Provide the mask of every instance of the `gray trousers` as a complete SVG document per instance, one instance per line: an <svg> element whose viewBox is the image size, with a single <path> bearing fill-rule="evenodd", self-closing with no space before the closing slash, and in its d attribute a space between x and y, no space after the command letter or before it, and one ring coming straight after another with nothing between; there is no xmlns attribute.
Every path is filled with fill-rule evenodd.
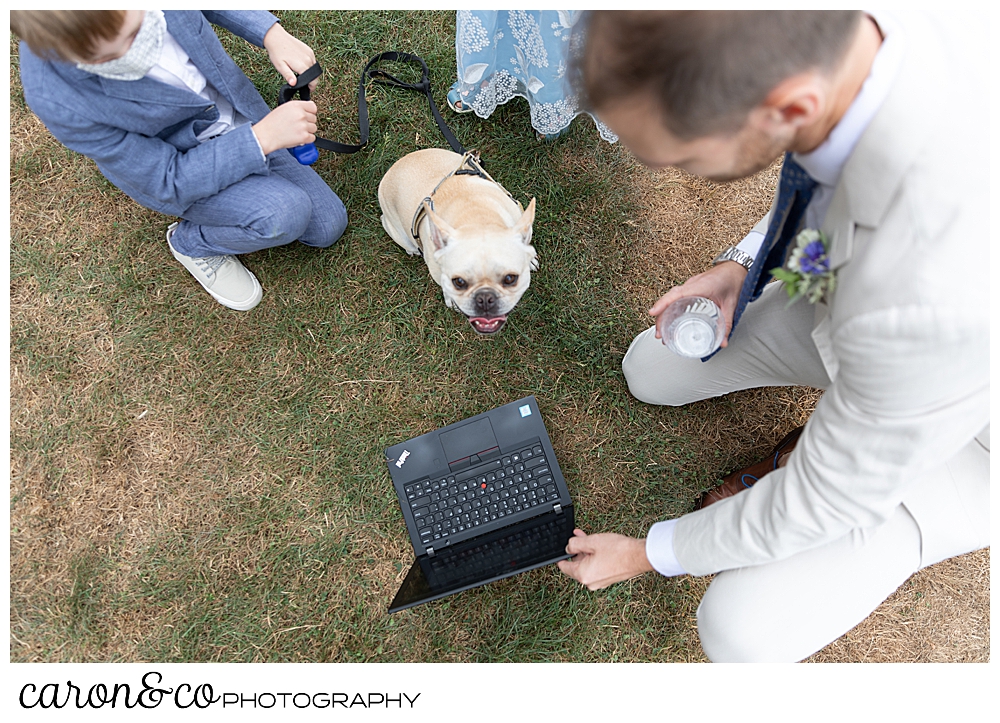
<svg viewBox="0 0 1000 723"><path fill-rule="evenodd" d="M722 572L716 575L698 608L698 626L702 647L714 662L798 661L810 656L857 625L916 571L941 560L989 546L989 426L953 458L919 477L891 519L874 529L857 529L831 543L773 563ZM810 335L816 310L802 300L787 308L787 296L779 284L770 284L759 299L748 306L726 350L706 362L682 358L670 352L650 329L636 336L622 363L631 394L650 404L680 405L744 389L767 386L805 385L825 389L831 383ZM906 504L921 511L917 520Z"/></svg>

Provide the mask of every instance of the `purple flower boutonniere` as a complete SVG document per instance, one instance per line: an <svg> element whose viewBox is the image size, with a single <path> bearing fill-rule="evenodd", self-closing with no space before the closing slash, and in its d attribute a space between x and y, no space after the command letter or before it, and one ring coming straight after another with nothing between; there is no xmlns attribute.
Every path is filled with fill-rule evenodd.
<svg viewBox="0 0 1000 723"><path fill-rule="evenodd" d="M784 267L774 269L770 272L773 277L783 282L790 299L789 304L801 297L806 297L809 303L815 303L835 290L836 278L830 267L828 252L828 240L823 232L813 229L805 229L796 236L795 245Z"/></svg>

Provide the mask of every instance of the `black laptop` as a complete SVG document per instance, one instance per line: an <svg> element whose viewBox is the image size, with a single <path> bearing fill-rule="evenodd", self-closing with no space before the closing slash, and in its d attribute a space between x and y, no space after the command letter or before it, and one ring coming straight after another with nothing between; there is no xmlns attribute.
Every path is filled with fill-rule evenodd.
<svg viewBox="0 0 1000 723"><path fill-rule="evenodd" d="M570 557L564 551L574 529L573 506L533 395L387 448L386 460L417 558L388 609L391 613Z"/></svg>

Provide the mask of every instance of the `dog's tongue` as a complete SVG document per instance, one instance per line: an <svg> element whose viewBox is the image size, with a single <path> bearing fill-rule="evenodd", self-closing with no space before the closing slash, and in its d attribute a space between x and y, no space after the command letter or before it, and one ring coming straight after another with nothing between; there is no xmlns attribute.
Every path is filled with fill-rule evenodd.
<svg viewBox="0 0 1000 723"><path fill-rule="evenodd" d="M478 332L487 334L496 332L502 326L506 320L506 315L488 318L482 317L470 317L469 321Z"/></svg>

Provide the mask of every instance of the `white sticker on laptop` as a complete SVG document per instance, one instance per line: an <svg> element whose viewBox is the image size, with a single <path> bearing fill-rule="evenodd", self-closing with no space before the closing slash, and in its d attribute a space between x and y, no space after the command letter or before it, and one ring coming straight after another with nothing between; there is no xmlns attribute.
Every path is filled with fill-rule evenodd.
<svg viewBox="0 0 1000 723"><path fill-rule="evenodd" d="M402 468L402 467L406 460L410 455L409 451L404 449L402 453L398 459L395 464L396 464L397 468Z"/></svg>
<svg viewBox="0 0 1000 723"><path fill-rule="evenodd" d="M531 410L530 405L526 404L518 408L522 417L526 417L531 415Z"/></svg>

